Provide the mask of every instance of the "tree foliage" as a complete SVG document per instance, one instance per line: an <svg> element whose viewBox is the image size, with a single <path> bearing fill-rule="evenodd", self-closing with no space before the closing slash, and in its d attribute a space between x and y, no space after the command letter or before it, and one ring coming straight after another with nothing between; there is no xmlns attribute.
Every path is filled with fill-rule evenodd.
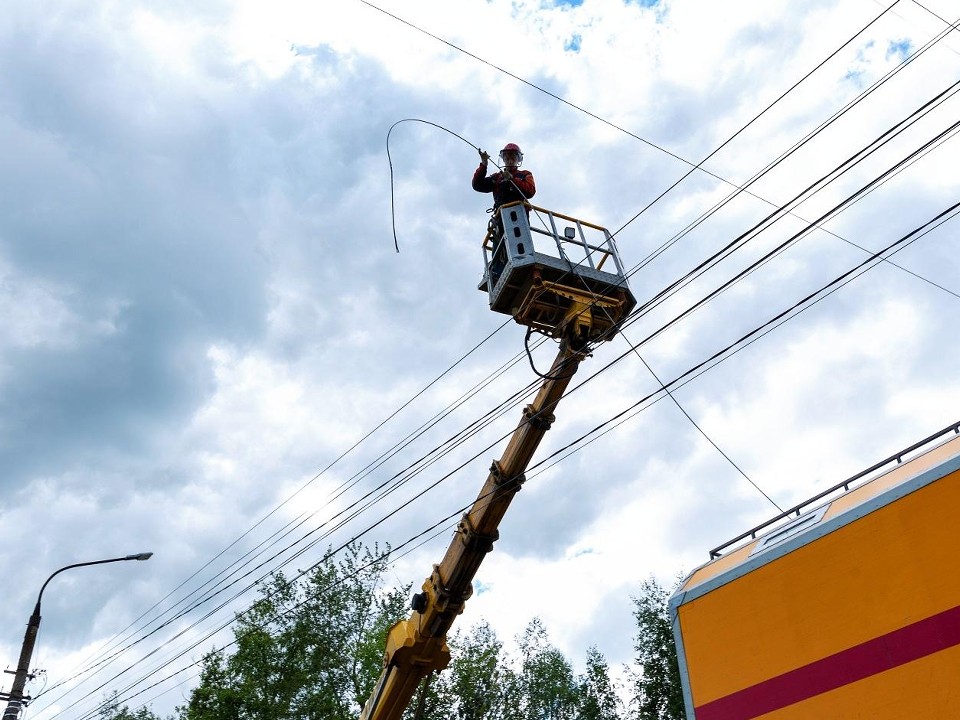
<svg viewBox="0 0 960 720"><path fill-rule="evenodd" d="M317 565L301 582L290 582L281 574L276 574L250 609L236 618L234 652L212 651L205 659L199 684L180 713L181 720L290 720L305 718L354 720L379 674L386 629L405 614L408 587L383 591L380 585L386 562L379 551L350 546L339 561L329 559Z"/></svg>
<svg viewBox="0 0 960 720"><path fill-rule="evenodd" d="M632 702L637 720L682 720L684 716L684 707L677 655L668 603L670 594L652 577L642 583L640 595L634 598L634 614L637 624L637 634L635 638L635 666Z"/></svg>
<svg viewBox="0 0 960 720"><path fill-rule="evenodd" d="M446 689L450 698L455 699L452 716L453 720L497 720L501 715L501 696L507 675L502 643L488 623L482 622L473 627L468 633L457 633L451 641L453 660L447 674Z"/></svg>
<svg viewBox="0 0 960 720"><path fill-rule="evenodd" d="M588 649L586 660L586 671L580 678L579 683L581 699L579 720L619 720L622 716L622 702L619 696L617 685L610 675L608 666L602 654L594 646Z"/></svg>
<svg viewBox="0 0 960 720"><path fill-rule="evenodd" d="M98 711L99 720L162 720L150 708L143 707L132 710L126 705L120 706L117 692L115 691L111 694L106 696Z"/></svg>
<svg viewBox="0 0 960 720"><path fill-rule="evenodd" d="M356 720L380 673L385 639L390 625L407 615L409 587L383 587L386 562L379 551L352 545L339 560L325 559L296 583L277 573L248 611L237 616L231 652L211 651L205 658L199 683L179 713L179 720ZM620 686L597 647L588 649L582 674L576 674L570 660L550 641L546 627L538 618L532 619L509 651L488 623L482 621L468 630L458 630L450 637L451 663L445 671L432 677L424 692L421 718L440 720L625 720L628 716L637 720L682 720L683 706L677 661L667 603L668 592L650 578L634 599L636 627L634 666L628 670L629 687ZM115 701L99 720L161 720L148 711L119 708ZM403 718L416 720L419 697L415 695Z"/></svg>
<svg viewBox="0 0 960 720"><path fill-rule="evenodd" d="M459 631L451 638L451 664L445 671L433 679L427 692L422 717L443 720L622 720L622 704L617 694L618 690L602 655L593 648L588 653L585 674L576 677L570 661L550 642L546 628L538 618L534 618L518 638L516 652L508 653L488 623L480 622L467 632ZM415 720L416 697L405 715L405 720Z"/></svg>
<svg viewBox="0 0 960 720"><path fill-rule="evenodd" d="M504 720L575 720L579 707L579 693L572 666L559 650L550 643L546 629L538 618L533 618L519 639L519 666L507 681Z"/></svg>

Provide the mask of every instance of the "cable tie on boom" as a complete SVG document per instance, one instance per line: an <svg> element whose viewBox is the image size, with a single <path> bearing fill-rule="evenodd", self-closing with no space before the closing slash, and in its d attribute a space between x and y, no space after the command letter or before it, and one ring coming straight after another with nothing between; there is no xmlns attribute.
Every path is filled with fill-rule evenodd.
<svg viewBox="0 0 960 720"><path fill-rule="evenodd" d="M526 405L523 411L524 420L537 430L545 432L550 429L556 418L554 414L535 410L534 405Z"/></svg>
<svg viewBox="0 0 960 720"><path fill-rule="evenodd" d="M458 526L458 531L461 540L468 551L472 552L485 554L490 552L493 548L494 543L499 539L499 531L495 530L492 534L487 535L479 533L474 527L469 517L469 515L465 514Z"/></svg>
<svg viewBox="0 0 960 720"><path fill-rule="evenodd" d="M504 472L498 461L493 461L491 466L490 473L494 480L495 485L502 491L518 492L523 484L527 481L524 472L513 476L507 476Z"/></svg>

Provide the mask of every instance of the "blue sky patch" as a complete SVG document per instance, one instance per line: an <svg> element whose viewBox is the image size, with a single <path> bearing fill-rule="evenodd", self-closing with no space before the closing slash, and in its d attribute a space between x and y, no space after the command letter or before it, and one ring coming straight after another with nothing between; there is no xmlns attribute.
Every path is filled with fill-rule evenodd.
<svg viewBox="0 0 960 720"><path fill-rule="evenodd" d="M896 56L901 60L905 60L910 53L911 48L911 44L909 40L902 40L895 42L891 42L887 48L886 59Z"/></svg>
<svg viewBox="0 0 960 720"><path fill-rule="evenodd" d="M864 83L864 71L860 70L851 70L846 73L843 79L851 82L859 87L862 87Z"/></svg>
<svg viewBox="0 0 960 720"><path fill-rule="evenodd" d="M579 52L581 48L582 38L580 34L574 34L572 37L564 42L564 50L572 52Z"/></svg>
<svg viewBox="0 0 960 720"><path fill-rule="evenodd" d="M557 6L579 7L583 4L584 0L554 0Z"/></svg>

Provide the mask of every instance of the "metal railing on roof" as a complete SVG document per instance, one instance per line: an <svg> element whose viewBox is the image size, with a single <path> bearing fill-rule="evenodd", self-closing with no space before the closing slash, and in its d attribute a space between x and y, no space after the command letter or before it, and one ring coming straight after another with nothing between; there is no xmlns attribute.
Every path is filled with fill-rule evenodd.
<svg viewBox="0 0 960 720"><path fill-rule="evenodd" d="M857 481L881 469L894 462L898 464L902 463L903 457L925 446L949 433L960 434L960 420L864 470L842 482L784 511L780 514L711 550L710 555L711 560L719 558L725 550L737 544L746 539L756 539L759 532L790 516L799 516L804 509L838 491L848 492L851 485Z"/></svg>

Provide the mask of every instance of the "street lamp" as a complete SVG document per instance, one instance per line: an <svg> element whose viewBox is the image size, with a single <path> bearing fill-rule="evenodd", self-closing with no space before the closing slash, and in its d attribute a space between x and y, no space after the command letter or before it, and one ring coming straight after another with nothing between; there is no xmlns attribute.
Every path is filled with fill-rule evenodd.
<svg viewBox="0 0 960 720"><path fill-rule="evenodd" d="M134 560L139 561L149 560L153 553L145 552L126 556L87 562L77 563L65 566L57 570L48 577L41 587L33 613L29 619L13 684L8 694L0 694L0 698L7 699L8 703L1 720L15 720L19 717L20 709L24 703L23 691L29 673L28 669L41 619L40 609L43 592L49 582L58 574L66 570L79 567Z"/></svg>

